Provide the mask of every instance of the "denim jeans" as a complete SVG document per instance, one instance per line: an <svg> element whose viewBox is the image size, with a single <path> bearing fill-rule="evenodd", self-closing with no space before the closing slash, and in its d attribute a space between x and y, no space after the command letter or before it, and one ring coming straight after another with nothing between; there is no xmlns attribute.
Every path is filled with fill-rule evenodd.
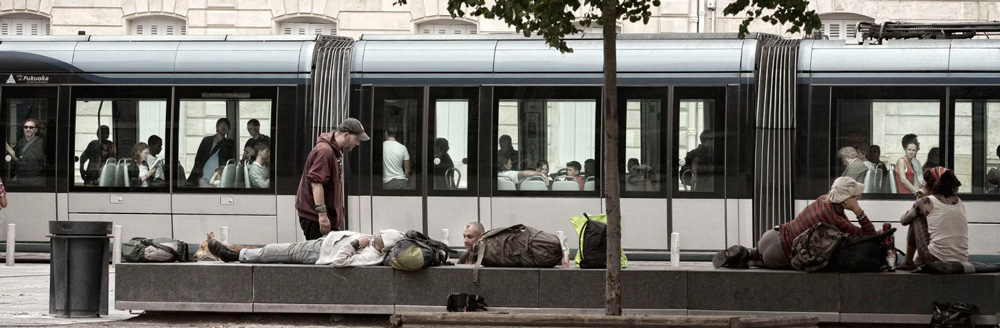
<svg viewBox="0 0 1000 328"><path fill-rule="evenodd" d="M270 244L258 249L245 249L240 252L240 262L249 263L275 263L298 264L315 264L319 257L321 247L323 238L294 243Z"/></svg>

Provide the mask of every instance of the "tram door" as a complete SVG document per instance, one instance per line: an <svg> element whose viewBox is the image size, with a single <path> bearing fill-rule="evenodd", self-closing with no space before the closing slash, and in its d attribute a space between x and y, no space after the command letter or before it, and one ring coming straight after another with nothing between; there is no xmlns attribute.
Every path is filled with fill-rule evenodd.
<svg viewBox="0 0 1000 328"><path fill-rule="evenodd" d="M371 212L373 233L386 228L423 231L435 239L446 239L451 246L462 245L462 229L467 222L478 219L478 201L476 183L476 147L474 137L478 128L478 87L376 87L374 91L372 140L373 155L371 183L372 187Z"/></svg>
<svg viewBox="0 0 1000 328"><path fill-rule="evenodd" d="M725 99L726 89L722 87L674 88L673 101L672 150L675 159L672 163L676 164L672 170L676 177L672 181L674 186L671 192L671 220L670 231L680 233L680 246L683 251L699 251L721 249L726 246L727 230L727 208L727 204L725 189L726 183L724 176L726 130L725 125Z"/></svg>
<svg viewBox="0 0 1000 328"><path fill-rule="evenodd" d="M58 88L50 87L5 86L0 89L0 114L3 118L4 160L0 167L10 206L0 212L0 222L16 224L16 241L21 242L47 241L48 221L57 219L57 211L55 174L56 152Z"/></svg>
<svg viewBox="0 0 1000 328"><path fill-rule="evenodd" d="M619 130L620 178L622 182L620 204L622 218L623 248L631 249L667 250L669 246L670 215L668 210L670 181L673 173L669 168L674 161L669 147L667 131L672 117L669 110L669 87L654 87L644 88L620 87L618 96Z"/></svg>

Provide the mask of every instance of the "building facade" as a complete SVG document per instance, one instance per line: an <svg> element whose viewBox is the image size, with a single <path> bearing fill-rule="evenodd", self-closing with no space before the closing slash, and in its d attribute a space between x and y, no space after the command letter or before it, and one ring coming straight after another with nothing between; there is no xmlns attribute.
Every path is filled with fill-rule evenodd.
<svg viewBox="0 0 1000 328"><path fill-rule="evenodd" d="M395 5L393 0L0 0L0 35L159 35L204 35L333 34L357 38L364 34L483 34L514 33L513 29L500 21L477 18L452 18L447 11L447 0L410 0L407 5ZM833 38L848 39L856 35L855 24L859 21L912 21L931 22L984 21L1000 19L1000 0L816 0L809 6L820 14L824 21L823 32ZM733 0L661 0L661 6L652 8L653 15L648 24L620 22L618 28L621 33L700 32L737 32L742 17L725 17L721 11ZM756 23L750 30L780 34L785 28ZM599 28L586 28L584 33L599 33Z"/></svg>

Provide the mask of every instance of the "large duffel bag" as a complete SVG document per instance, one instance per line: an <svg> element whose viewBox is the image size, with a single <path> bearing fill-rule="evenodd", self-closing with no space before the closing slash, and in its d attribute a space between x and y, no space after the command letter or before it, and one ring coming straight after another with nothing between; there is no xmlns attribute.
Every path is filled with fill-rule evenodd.
<svg viewBox="0 0 1000 328"><path fill-rule="evenodd" d="M473 282L478 283L478 266L505 267L536 267L540 268L553 267L561 263L562 255L561 243L554 234L544 232L521 224L513 226L493 229L485 233L475 245L476 259Z"/></svg>
<svg viewBox="0 0 1000 328"><path fill-rule="evenodd" d="M182 241L168 238L158 238L150 239L141 237L137 237L123 243L122 248L122 260L126 262L186 262L191 261L186 243Z"/></svg>

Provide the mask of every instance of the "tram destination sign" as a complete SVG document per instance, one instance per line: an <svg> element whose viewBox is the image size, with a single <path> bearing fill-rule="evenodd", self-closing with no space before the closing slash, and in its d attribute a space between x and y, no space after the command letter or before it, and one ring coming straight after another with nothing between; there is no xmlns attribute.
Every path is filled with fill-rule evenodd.
<svg viewBox="0 0 1000 328"><path fill-rule="evenodd" d="M4 84L48 84L50 80L50 77L46 75L28 74L7 74Z"/></svg>

